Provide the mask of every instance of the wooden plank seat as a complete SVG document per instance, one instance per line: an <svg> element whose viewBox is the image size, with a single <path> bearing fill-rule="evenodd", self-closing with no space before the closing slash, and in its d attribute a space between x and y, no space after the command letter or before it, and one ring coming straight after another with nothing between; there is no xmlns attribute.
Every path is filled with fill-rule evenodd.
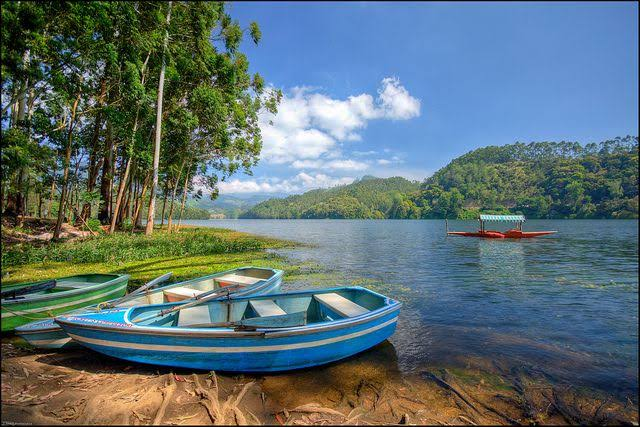
<svg viewBox="0 0 640 427"><path fill-rule="evenodd" d="M71 281L67 282L63 281L56 281L56 288L63 288L78 289L96 285L100 284L101 283L91 282L79 282Z"/></svg>
<svg viewBox="0 0 640 427"><path fill-rule="evenodd" d="M222 287L233 285L237 284L243 286L252 285L265 279L259 278L239 275L231 273L225 275L214 278L215 281Z"/></svg>
<svg viewBox="0 0 640 427"><path fill-rule="evenodd" d="M353 317L367 313L369 310L347 299L336 293L326 293L324 294L318 294L314 295L315 299L340 315L346 317Z"/></svg>
<svg viewBox="0 0 640 427"><path fill-rule="evenodd" d="M250 304L254 311L261 317L277 316L282 315L288 314L272 300L251 300Z"/></svg>
<svg viewBox="0 0 640 427"><path fill-rule="evenodd" d="M198 290L187 287L175 287L163 291L163 293L167 302L175 302L193 298L205 292L205 291Z"/></svg>
<svg viewBox="0 0 640 427"><path fill-rule="evenodd" d="M211 324L211 318L208 305L200 305L198 306L190 307L179 311L177 327L196 327L200 325L206 325Z"/></svg>

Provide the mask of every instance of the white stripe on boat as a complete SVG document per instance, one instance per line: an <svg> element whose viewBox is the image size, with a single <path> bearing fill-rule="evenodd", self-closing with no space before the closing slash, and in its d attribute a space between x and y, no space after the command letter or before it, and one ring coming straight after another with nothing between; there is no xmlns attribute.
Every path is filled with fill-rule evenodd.
<svg viewBox="0 0 640 427"><path fill-rule="evenodd" d="M234 353L259 352L289 350L316 347L328 344L344 341L365 335L385 327L397 321L397 317L394 318L380 324L364 330L345 335L316 341L290 344L257 346L217 347L179 346L181 345L172 346L149 344L144 344L129 342L119 342L92 338L84 337L69 333L70 337L77 341L85 343L111 347L142 350L149 350L179 352L188 352L199 353L203 352L212 353Z"/></svg>
<svg viewBox="0 0 640 427"><path fill-rule="evenodd" d="M28 343L34 346L41 345L61 345L61 346L67 343L72 339L68 337L53 340L49 339L49 340L45 339L41 340L27 340Z"/></svg>
<svg viewBox="0 0 640 427"><path fill-rule="evenodd" d="M82 303L90 301L110 295L114 293L118 292L127 286L127 283L124 284L110 291L96 295L60 304L49 306L23 310L13 310L10 312L2 313L1 318L31 313L37 313L46 312L52 310L69 306L73 306Z"/></svg>

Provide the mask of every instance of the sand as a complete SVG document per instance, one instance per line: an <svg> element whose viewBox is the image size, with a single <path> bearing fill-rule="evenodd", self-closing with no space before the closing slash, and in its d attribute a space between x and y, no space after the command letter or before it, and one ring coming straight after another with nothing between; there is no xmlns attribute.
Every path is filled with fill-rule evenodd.
<svg viewBox="0 0 640 427"><path fill-rule="evenodd" d="M580 394L577 390L555 388L533 378L523 378L511 384L502 384L496 378L475 369L456 374L444 368L423 370L413 375L401 375L388 359L396 352L388 341L347 360L312 369L269 375L239 375L166 368L125 362L98 354L83 348L54 351L32 349L15 337L4 337L2 347L2 423L65 424L128 424L132 425L187 424L270 424L274 425L307 424L437 424L570 424L589 423L604 424L637 423L637 404Z"/></svg>

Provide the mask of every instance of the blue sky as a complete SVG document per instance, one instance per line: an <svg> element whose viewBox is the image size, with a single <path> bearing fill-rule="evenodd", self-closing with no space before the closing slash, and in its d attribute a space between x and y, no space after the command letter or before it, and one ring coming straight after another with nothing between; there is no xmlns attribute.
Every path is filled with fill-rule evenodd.
<svg viewBox="0 0 640 427"><path fill-rule="evenodd" d="M638 5L634 3L420 3L240 2L227 5L232 16L246 28L251 21L258 21L264 37L257 47L247 40L242 49L249 57L251 72L259 72L270 86L282 89L286 94L277 117L262 117L263 155L252 176L237 174L221 185L221 193L299 193L309 189L347 183L362 175L389 176L399 175L422 180L454 158L481 146L548 140L570 140L585 143L638 133Z"/></svg>

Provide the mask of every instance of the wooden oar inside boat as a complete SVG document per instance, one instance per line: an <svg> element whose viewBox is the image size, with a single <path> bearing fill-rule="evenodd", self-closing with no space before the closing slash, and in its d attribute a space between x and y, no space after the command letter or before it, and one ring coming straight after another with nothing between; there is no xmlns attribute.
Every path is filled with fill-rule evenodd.
<svg viewBox="0 0 640 427"><path fill-rule="evenodd" d="M216 289L196 296L194 300L185 304L175 306L171 308L154 313L148 316L133 320L132 323L138 323L162 316L179 311L186 308L193 307L216 298L229 295L231 291L235 290L241 286L239 285L232 285L220 289Z"/></svg>
<svg viewBox="0 0 640 427"><path fill-rule="evenodd" d="M119 304L130 300L138 295L143 292L157 285L165 282L171 278L173 274L172 272L169 272L152 280L130 293L117 300L101 303L97 308L99 309L112 308Z"/></svg>

